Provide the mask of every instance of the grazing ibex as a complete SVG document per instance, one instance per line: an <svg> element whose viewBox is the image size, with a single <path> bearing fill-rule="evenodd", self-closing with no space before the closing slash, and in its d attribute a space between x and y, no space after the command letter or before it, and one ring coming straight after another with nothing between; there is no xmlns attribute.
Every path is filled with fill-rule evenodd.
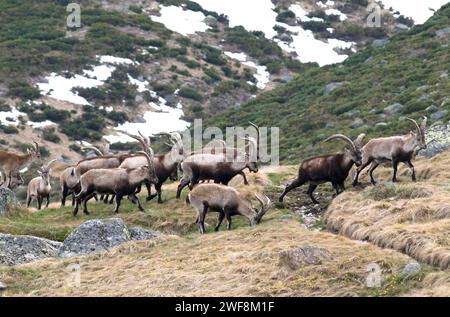
<svg viewBox="0 0 450 317"><path fill-rule="evenodd" d="M184 156L184 149L181 137L179 133L161 133L158 135L164 135L169 137L171 144L167 144L173 149L166 154L154 155L154 163L156 175L158 179L158 182L154 184L157 193L152 195L151 192L151 183L148 179L144 183L148 191L147 202L157 196L158 198L158 204L163 202L161 197L162 191L161 191L163 183L169 178L175 181L179 177L177 175L179 163ZM135 156L131 156L124 160L120 167L123 168L134 168L148 164L144 155L137 155ZM149 146L149 138L146 138L141 135L140 137L131 135L125 132L121 132L139 141L144 146Z"/></svg>
<svg viewBox="0 0 450 317"><path fill-rule="evenodd" d="M51 189L51 173L52 171L50 167L52 163L56 161L56 159L50 161L47 165L43 166L38 172L40 176L34 178L29 182L27 190L27 208L33 199L36 199L37 203L37 209L40 211L43 199L46 198L46 208L48 208L50 200Z"/></svg>
<svg viewBox="0 0 450 317"><path fill-rule="evenodd" d="M153 162L153 151L150 147L147 152L140 152L147 160L147 165L129 169L123 168L97 169L92 169L83 174L80 179L81 191L76 195L77 205L83 200L83 213L89 214L86 203L91 198L96 194L111 194L115 195L116 199L115 213L118 213L122 198L127 195L132 202L138 205L139 211L144 211L136 194L136 190L144 181L148 180L156 183L158 180L155 173ZM74 217L77 213L77 210L74 210Z"/></svg>
<svg viewBox="0 0 450 317"><path fill-rule="evenodd" d="M414 167L411 161L414 159L416 148L423 149L427 148L425 137L425 131L427 120L425 116L420 127L414 119L406 118L416 126L416 133L411 131L410 133L405 135L379 138L371 139L362 149L362 161L361 166L358 167L353 182L353 186L357 186L359 175L365 167L371 164L368 171L371 183L375 185L376 183L373 177L373 172L383 161L392 161L393 173L392 181L396 183L397 168L399 163L402 162L406 164L412 171L412 181L416 181L416 176Z"/></svg>
<svg viewBox="0 0 450 317"><path fill-rule="evenodd" d="M187 157L181 164L184 175L178 186L176 198L180 198L182 189L188 185L191 190L200 180L212 180L216 183L227 185L234 176L243 174L243 170L247 168L254 173L258 172L258 167L256 162L252 161L249 154L245 153L246 154L239 154L236 158L227 156L227 154L198 154Z"/></svg>
<svg viewBox="0 0 450 317"><path fill-rule="evenodd" d="M343 134L337 134L327 138L324 142L334 139L341 139L345 141L350 145L350 149L346 149L344 153L319 156L307 159L300 164L297 178L287 185L284 191L279 198L279 201L282 202L285 195L291 190L308 182L309 186L307 193L311 199L313 203L317 204L319 202L314 198L313 193L318 185L327 182L331 182L335 190L337 195L345 190L344 183L353 165L360 166L361 162L361 152L360 145L366 134L360 134L354 142Z"/></svg>
<svg viewBox="0 0 450 317"><path fill-rule="evenodd" d="M35 159L39 159L41 158L39 146L37 142L34 142L34 149L27 149L27 154L18 154L6 151L0 151L0 170L2 178L2 183L5 184L11 183L8 178L12 175L15 175L21 170L28 167Z"/></svg>
<svg viewBox="0 0 450 317"><path fill-rule="evenodd" d="M254 195L261 205L260 209L253 207L251 201L241 196L237 190L231 187L219 184L198 184L194 188L187 197L186 201L192 205L197 211L197 221L201 233L205 233L204 221L208 210L217 212L219 213L218 222L215 227L215 231L218 231L225 216L227 219L227 229L231 231L231 217L235 215L241 215L246 217L249 221L251 226L257 225L270 207L270 199L265 195L266 203L256 194Z"/></svg>

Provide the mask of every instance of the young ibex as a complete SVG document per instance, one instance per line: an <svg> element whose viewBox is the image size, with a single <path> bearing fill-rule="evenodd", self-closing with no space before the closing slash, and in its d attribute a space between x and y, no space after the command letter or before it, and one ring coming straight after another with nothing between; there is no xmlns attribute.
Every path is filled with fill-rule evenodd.
<svg viewBox="0 0 450 317"><path fill-rule="evenodd" d="M41 158L39 146L37 142L34 142L34 149L27 149L27 154L18 154L6 151L0 151L0 170L2 178L2 183L6 184L10 183L9 177L12 175L16 175L19 171L29 166L35 159L39 159Z"/></svg>
<svg viewBox="0 0 450 317"><path fill-rule="evenodd" d="M176 198L180 198L182 189L188 185L191 190L200 180L212 180L216 183L227 185L234 176L243 174L243 170L247 168L254 173L258 172L258 168L257 163L251 160L249 155L246 153L244 154L240 154L236 159L223 154L198 154L187 157L181 164L184 175L178 186Z"/></svg>
<svg viewBox="0 0 450 317"><path fill-rule="evenodd" d="M127 195L132 202L138 205L139 211L144 211L136 194L136 190L144 181L148 180L156 183L158 180L155 173L153 161L153 151L150 147L147 152L138 152L147 158L147 165L136 168L128 169L122 168L100 169L93 169L88 171L81 176L80 181L81 191L76 195L77 205L83 201L83 213L89 214L86 203L91 198L96 194L111 194L115 195L116 204L114 212L118 213L122 198ZM73 214L76 215L78 210L76 209Z"/></svg>
<svg viewBox="0 0 450 317"><path fill-rule="evenodd" d="M344 182L348 175L350 170L355 163L358 167L361 163L361 151L360 146L365 135L366 134L360 134L354 142L343 134L337 134L327 138L324 142L334 139L341 139L345 141L350 145L350 149L346 149L344 153L319 156L308 159L302 162L299 168L297 178L287 185L284 191L279 198L279 201L282 202L284 197L289 191L306 183L309 182L309 187L307 192L313 203L317 204L319 202L314 198L313 193L318 185L327 182L331 182L335 190L337 195L345 189Z"/></svg>
<svg viewBox="0 0 450 317"><path fill-rule="evenodd" d="M416 181L416 176L414 167L411 161L414 159L416 148L423 149L427 148L425 137L425 131L427 120L426 116L424 118L420 126L419 126L415 120L409 118L405 118L412 122L416 128L416 133L412 132L406 135L388 137L372 139L362 148L362 163L357 169L353 182L353 186L357 186L359 175L365 167L371 164L368 171L371 183L375 185L376 183L373 177L373 172L383 161L392 161L393 173L392 181L396 183L397 168L399 163L402 162L406 164L412 171L412 181Z"/></svg>
<svg viewBox="0 0 450 317"><path fill-rule="evenodd" d="M43 166L38 172L40 176L34 178L29 182L27 190L27 207L29 207L32 200L36 198L37 204L37 209L40 210L44 198L46 198L46 208L48 208L50 200L51 189L51 173L52 171L50 167L52 163L56 161L56 159L50 161L47 165Z"/></svg>
<svg viewBox="0 0 450 317"><path fill-rule="evenodd" d="M186 201L192 205L197 211L197 221L201 234L205 233L204 221L208 210L217 212L219 213L217 225L215 227L215 231L218 231L225 216L227 220L227 229L231 230L231 217L235 215L241 215L246 217L249 221L251 226L257 225L270 207L270 199L265 195L266 203L256 194L254 195L261 205L259 209L254 207L250 201L240 195L238 191L234 188L219 184L198 184L194 188L187 197Z"/></svg>
<svg viewBox="0 0 450 317"><path fill-rule="evenodd" d="M184 149L182 140L180 134L176 133L161 133L158 135L165 135L169 137L171 144L167 144L173 149L166 154L154 155L154 163L156 175L158 179L158 182L154 184L157 193L152 195L151 192L151 182L147 180L144 183L147 189L148 194L147 197L147 202L157 196L158 198L158 204L163 202L161 197L163 184L169 178L174 181L178 179L178 169L179 163L184 156ZM123 168L134 168L148 164L144 155L138 155L136 156L132 156L124 160L120 167ZM149 139L142 136L138 137L125 133L127 135L139 141L144 146L149 146Z"/></svg>

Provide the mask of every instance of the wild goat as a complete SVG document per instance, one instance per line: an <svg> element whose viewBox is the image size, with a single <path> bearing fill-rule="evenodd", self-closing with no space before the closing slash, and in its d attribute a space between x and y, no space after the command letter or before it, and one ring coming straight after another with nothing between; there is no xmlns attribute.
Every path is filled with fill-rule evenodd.
<svg viewBox="0 0 450 317"><path fill-rule="evenodd" d="M257 225L270 207L270 199L265 195L266 201L265 203L256 193L255 196L261 205L259 209L253 207L251 201L241 196L237 190L231 187L219 184L198 184L194 188L187 197L186 201L192 205L197 211L197 221L201 234L205 233L204 221L208 210L212 211L219 212L218 221L214 231L218 231L225 216L227 219L227 229L231 231L231 217L235 215L243 215L249 220L251 226Z"/></svg>
<svg viewBox="0 0 450 317"><path fill-rule="evenodd" d="M51 173L52 171L50 167L51 165L56 159L50 161L47 165L43 166L38 172L40 176L34 178L29 182L27 190L27 207L29 207L32 200L36 198L37 204L37 209L40 211L43 199L46 198L46 208L48 208L50 200L51 186Z"/></svg>
<svg viewBox="0 0 450 317"><path fill-rule="evenodd" d="M72 206L76 205L75 204L75 193L73 192L73 188L69 186L69 182L73 181L72 172L75 166L73 165L64 169L64 171L60 174L59 181L60 179L61 192L60 197L61 195L61 206L65 206L65 204L67 196L72 195Z"/></svg>
<svg viewBox="0 0 450 317"><path fill-rule="evenodd" d="M21 170L29 166L35 159L39 159L41 158L39 146L37 142L34 142L34 149L27 149L27 154L18 154L6 151L0 151L0 170L2 178L2 183L6 184L10 183L9 177L12 175L16 175Z"/></svg>
<svg viewBox="0 0 450 317"><path fill-rule="evenodd" d="M365 135L366 134L360 134L354 142L343 134L337 134L327 138L324 142L334 139L341 139L347 142L351 148L345 150L345 153L319 156L308 159L302 162L299 168L297 178L287 185L284 191L279 198L279 201L282 202L284 197L289 191L306 183L309 182L309 187L307 192L313 203L317 204L319 202L314 198L313 193L319 184L326 182L331 182L335 190L337 195L345 189L344 182L348 175L350 170L355 163L358 167L361 163L361 153L360 146Z"/></svg>
<svg viewBox="0 0 450 317"><path fill-rule="evenodd" d="M158 135L164 135L169 137L171 144L167 144L173 149L171 151L165 154L157 155L154 156L154 163L156 175L158 179L158 182L154 184L157 193L152 195L151 192L151 182L147 180L144 183L146 186L148 194L147 201L148 201L158 196L158 204L163 202L161 197L162 191L161 191L163 183L169 178L174 181L178 178L177 172L178 172L179 161L183 158L184 152L183 143L180 134L176 133L161 133ZM122 168L135 168L147 164L145 155L140 155L138 156L132 156L127 158L120 166ZM149 146L149 139L142 136L139 137L124 133L135 139L145 146Z"/></svg>
<svg viewBox="0 0 450 317"><path fill-rule="evenodd" d="M418 146L421 149L426 149L425 131L427 120L426 116L424 118L420 126L419 126L415 120L409 118L405 118L412 122L416 128L416 133L412 132L406 135L388 137L371 139L362 149L362 163L357 169L353 182L353 186L357 186L359 175L365 167L371 164L368 171L371 183L375 186L376 182L373 177L373 172L383 161L392 161L393 173L392 181L396 183L397 177L396 179L398 164L401 162L405 163L412 171L412 181L416 181L416 176L414 167L411 161L412 161L415 155L415 150Z"/></svg>
<svg viewBox="0 0 450 317"><path fill-rule="evenodd" d="M129 169L123 168L99 169L91 169L81 176L80 181L81 190L76 196L78 206L83 200L83 213L89 214L86 203L91 198L96 194L111 194L115 195L116 204L114 212L118 213L121 201L124 195L128 195L129 199L135 204L137 204L140 211L144 211L136 194L136 190L144 181L148 180L156 183L158 180L156 176L153 161L153 151L149 148L147 152L139 152L147 158L147 165ZM78 210L76 208L73 214L76 215Z"/></svg>
<svg viewBox="0 0 450 317"><path fill-rule="evenodd" d="M259 126L251 122L248 123L256 129L256 139L252 137L247 137L243 139L248 141L243 152L242 149L234 147L228 147L226 143L222 140L216 140L220 143L218 146L214 145L214 146L209 145L205 147L200 150L192 152L189 156L199 154L224 154L230 157L230 156L236 159L238 155L242 155L244 153L249 153L252 151L252 147L256 148L256 159L259 160L260 148L259 142L260 136L260 131ZM243 177L245 186L249 184L246 176L243 172L239 174Z"/></svg>
<svg viewBox="0 0 450 317"><path fill-rule="evenodd" d="M257 163L251 160L249 155L246 152L245 154L241 154L235 159L223 154L198 154L187 157L181 164L181 166L184 176L177 188L177 193L176 197L179 198L184 187L188 185L191 190L200 180L214 180L215 183L219 183L227 185L234 176L243 174L243 170L247 168L252 172L256 173L258 170Z"/></svg>

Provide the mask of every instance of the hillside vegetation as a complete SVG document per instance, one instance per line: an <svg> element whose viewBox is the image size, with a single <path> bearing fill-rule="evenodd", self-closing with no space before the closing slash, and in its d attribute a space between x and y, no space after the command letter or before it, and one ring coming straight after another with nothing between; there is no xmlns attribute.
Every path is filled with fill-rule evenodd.
<svg viewBox="0 0 450 317"><path fill-rule="evenodd" d="M406 133L414 128L403 117L408 116L417 119L424 115L429 116L438 111L447 110L442 116L432 117L430 125L440 120L447 122L450 118L450 101L448 95L450 88L448 73L450 62L449 33L444 30L450 25L450 4L447 4L424 24L394 35L385 45L370 47L353 55L342 64L306 70L290 82L264 94L237 109L232 109L206 120L207 125L225 127L231 124L245 126L249 120L263 126L271 127L275 126L280 127L280 158L285 161L294 161L338 147L319 143L332 133L344 133L355 138L360 133L366 133L368 137L391 135L395 133ZM326 89L327 85L337 83L332 91ZM389 107L396 104L401 106Z"/></svg>

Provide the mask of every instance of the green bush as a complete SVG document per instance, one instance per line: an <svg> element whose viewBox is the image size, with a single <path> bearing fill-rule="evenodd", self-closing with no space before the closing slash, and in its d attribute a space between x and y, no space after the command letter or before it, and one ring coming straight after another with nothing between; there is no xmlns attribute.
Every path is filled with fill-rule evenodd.
<svg viewBox="0 0 450 317"><path fill-rule="evenodd" d="M296 16L295 13L289 10L285 11L284 11L278 14L275 21L285 23L292 19L295 19Z"/></svg>
<svg viewBox="0 0 450 317"><path fill-rule="evenodd" d="M45 140L55 143L60 143L61 140L59 136L55 133L56 131L57 130L53 127L49 127L51 128L45 128L42 133L42 138Z"/></svg>
<svg viewBox="0 0 450 317"><path fill-rule="evenodd" d="M12 82L11 82L8 87L9 88L8 95L12 97L20 98L24 100L32 100L40 97L40 92L38 88L33 87L25 81L21 80L17 80Z"/></svg>
<svg viewBox="0 0 450 317"><path fill-rule="evenodd" d="M1 125L0 123L0 129L6 134L17 134L19 131L16 127L8 125Z"/></svg>
<svg viewBox="0 0 450 317"><path fill-rule="evenodd" d="M184 87L179 90L178 95L182 97L192 99L198 101L202 101L204 97L203 96L203 95L194 89L188 87Z"/></svg>
<svg viewBox="0 0 450 317"><path fill-rule="evenodd" d="M0 100L0 112L10 112L12 110L11 106L7 104L2 100Z"/></svg>

